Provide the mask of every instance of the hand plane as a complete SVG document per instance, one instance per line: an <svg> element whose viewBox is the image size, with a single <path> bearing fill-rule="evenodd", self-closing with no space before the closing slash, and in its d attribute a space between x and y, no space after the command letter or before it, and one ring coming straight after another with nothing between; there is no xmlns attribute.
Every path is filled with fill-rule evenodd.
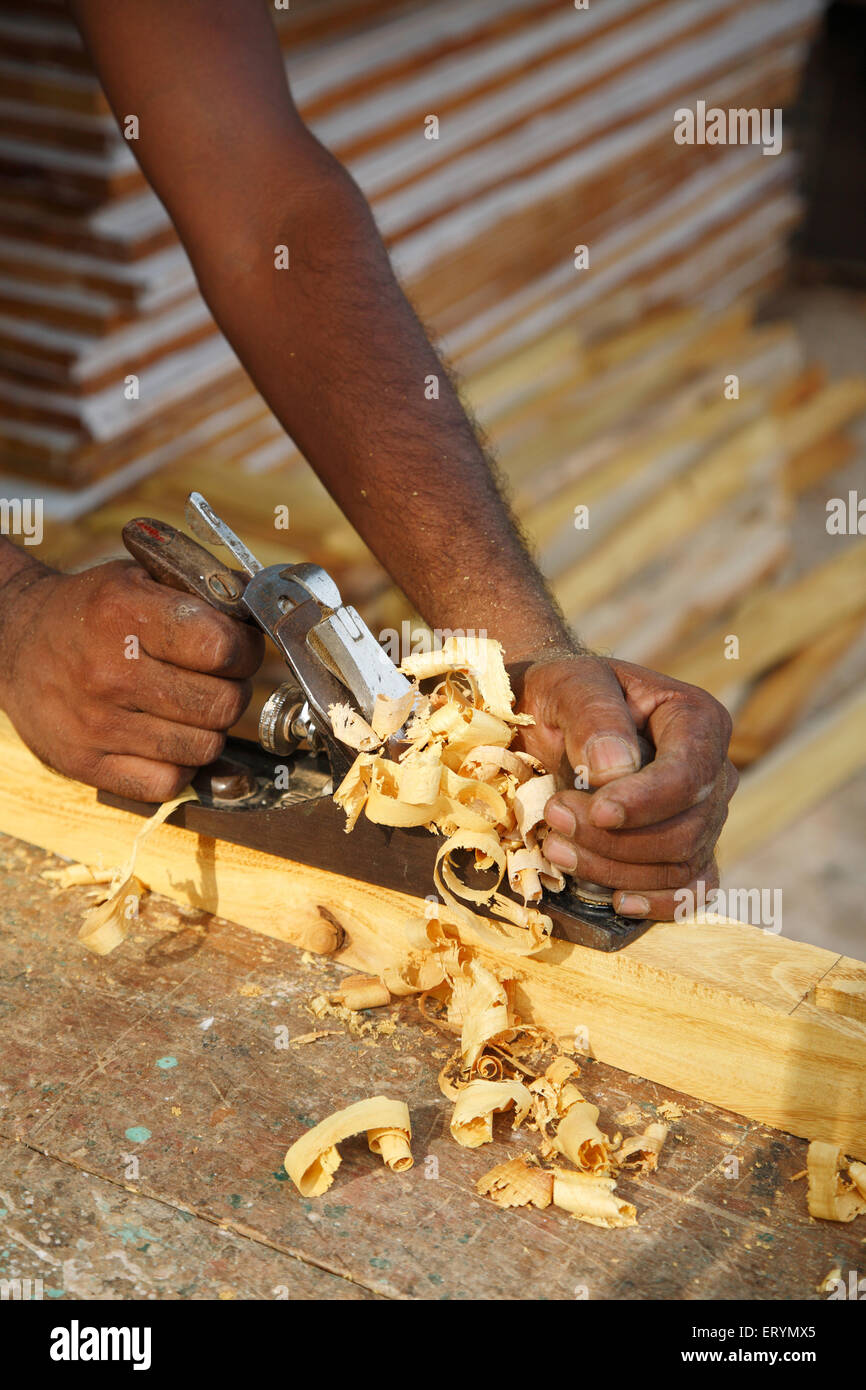
<svg viewBox="0 0 866 1390"><path fill-rule="evenodd" d="M321 567L311 564L262 566L199 493L191 493L186 507L187 524L199 539L228 550L241 569L233 569L174 527L149 517L129 521L122 532L126 548L156 581L202 598L227 615L258 625L276 645L288 667L288 679L266 701L259 722L259 743L229 737L223 756L198 772L192 782L200 800L179 806L171 822L201 834L388 888L433 899L433 863L443 838L423 828L382 827L361 816L349 836L344 832L345 815L331 798L356 756L336 737L328 716L329 705L349 703L369 722L378 693L396 700L411 688L353 607L344 604L336 583ZM552 919L554 935L601 951L615 951L644 932L651 923L619 916L599 889L582 895L578 884L555 894L546 891L537 906ZM101 792L100 801L143 815L152 813L152 806ZM402 747L399 730L384 751L395 758Z"/></svg>

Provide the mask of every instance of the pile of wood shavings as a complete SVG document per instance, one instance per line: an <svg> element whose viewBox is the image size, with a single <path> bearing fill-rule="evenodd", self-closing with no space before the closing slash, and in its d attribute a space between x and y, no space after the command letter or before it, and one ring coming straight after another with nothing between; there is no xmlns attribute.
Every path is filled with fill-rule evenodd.
<svg viewBox="0 0 866 1390"><path fill-rule="evenodd" d="M401 669L416 680L441 677L433 689L422 695L415 686L401 701L389 701L380 696L370 725L347 706L332 705L328 713L340 737L359 752L334 799L347 812L346 832L351 832L362 813L375 824L424 828L446 837L436 856L434 885L455 921L470 928L485 944L526 956L545 948L552 926L550 918L536 907L544 889L560 892L566 883L563 873L544 856L544 806L557 787L556 778L527 753L510 748L519 727L534 723L531 716L514 713L512 693L499 642L454 634L439 650L410 657ZM401 728L411 710L404 741L409 746L394 760L383 751L387 739ZM467 883L457 868L459 855L470 856L470 869L495 878L482 886ZM522 904L498 891L505 877ZM472 909L486 906L487 917Z"/></svg>
<svg viewBox="0 0 866 1390"><path fill-rule="evenodd" d="M423 1010L437 1008L439 1026L460 1037L460 1046L439 1075L440 1090L455 1103L449 1128L456 1143L471 1149L492 1141L494 1114L512 1111L512 1129L525 1125L540 1136L539 1154L523 1154L493 1168L477 1182L477 1191L503 1207L557 1205L584 1222L609 1228L634 1225L637 1210L614 1192L617 1172L653 1172L669 1129L658 1123L630 1140L611 1139L598 1128L599 1111L575 1085L579 1064L558 1050L553 1039L518 1020L509 997L507 974L501 977L479 959L475 948L456 938L453 923L469 927L479 941L519 958L544 948L553 924L536 906L544 888L561 891L565 877L544 855L544 806L558 783L534 758L510 747L518 729L532 718L513 713L513 697L498 642L454 636L440 650L411 658L402 669L416 679L441 678L430 693L413 692L400 702L380 701L369 725L345 705L329 709L332 724L359 754L334 797L346 812L349 833L362 813L380 825L421 826L447 837L437 855L434 882L449 912L451 928L435 915L409 929L407 960L382 978L353 977L331 1001L332 1009L356 999L362 1007L384 1003L389 995L419 994ZM314 1170L316 1194L326 1191L333 1177L334 1133L348 1135L355 1106L328 1118L289 1149L284 1167L307 1196ZM461 878L454 860L459 851L474 856L474 869L493 873L496 882L479 888ZM385 741L401 727L411 710L404 751L396 761L384 753ZM558 1054L540 1074L527 1065L528 1054L551 1049ZM498 892L504 876L523 905ZM491 915L483 918L474 908L484 905ZM326 1158L316 1160L317 1144Z"/></svg>

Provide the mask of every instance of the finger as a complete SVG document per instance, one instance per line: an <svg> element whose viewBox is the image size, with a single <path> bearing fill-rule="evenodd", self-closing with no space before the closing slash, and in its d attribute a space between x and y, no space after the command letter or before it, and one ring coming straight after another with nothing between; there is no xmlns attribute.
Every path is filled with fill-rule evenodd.
<svg viewBox="0 0 866 1390"><path fill-rule="evenodd" d="M712 795L726 759L718 719L712 703L698 701L668 706L665 719L649 722L657 751L654 761L636 773L621 777L612 785L603 787L594 798L589 820L597 826L610 829L657 824L707 800Z"/></svg>
<svg viewBox="0 0 866 1390"><path fill-rule="evenodd" d="M259 668L264 652L263 636L258 629L218 612L203 599L178 592L157 584L141 570L134 566L128 581L135 592L136 612L130 635L137 635L141 649L153 658L184 669L238 679L249 678Z"/></svg>
<svg viewBox="0 0 866 1390"><path fill-rule="evenodd" d="M543 722L563 730L566 756L572 769L587 768L591 785L600 786L640 767L640 757L636 728L615 675L606 663L591 656L571 662L545 693L541 713Z"/></svg>
<svg viewBox="0 0 866 1390"><path fill-rule="evenodd" d="M180 767L135 756L106 754L100 758L87 778L88 782L100 789L133 800L149 803L160 803L175 798L186 787L197 769L193 767Z"/></svg>
<svg viewBox="0 0 866 1390"><path fill-rule="evenodd" d="M186 724L205 729L227 730L238 721L249 703L253 689L251 680L230 680L186 670L154 660L145 653L131 670L132 680L122 697L125 708L152 715L180 724Z"/></svg>
<svg viewBox="0 0 866 1390"><path fill-rule="evenodd" d="M656 825L631 829L606 830L595 826L588 817L595 800L591 793L565 790L557 792L545 806L545 820L558 834L601 857L623 863L644 864L663 862L703 863L718 838L727 816L727 804L733 789L728 788L726 776L721 775L713 795L701 804Z"/></svg>
<svg viewBox="0 0 866 1390"><path fill-rule="evenodd" d="M667 922L677 920L677 916L690 915L690 909L700 898L702 892L707 895L718 886L719 878L715 863L711 859L687 885L671 890L632 892L627 890L615 892L613 896L614 909L622 915Z"/></svg>
<svg viewBox="0 0 866 1390"><path fill-rule="evenodd" d="M105 729L102 739L104 751L110 754L139 757L156 762L197 768L218 758L225 745L225 733L177 724L144 713L126 712Z"/></svg>
<svg viewBox="0 0 866 1390"><path fill-rule="evenodd" d="M554 833L547 836L544 842L544 855L566 872L611 888L621 890L654 891L684 887L692 881L696 867L687 862L675 863L626 863L601 856Z"/></svg>

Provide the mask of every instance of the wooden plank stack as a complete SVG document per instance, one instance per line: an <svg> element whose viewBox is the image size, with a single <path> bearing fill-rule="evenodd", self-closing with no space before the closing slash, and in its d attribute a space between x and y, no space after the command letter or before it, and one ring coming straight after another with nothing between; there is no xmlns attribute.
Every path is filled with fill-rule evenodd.
<svg viewBox="0 0 866 1390"><path fill-rule="evenodd" d="M739 0L720 8L692 0L610 0L581 12L556 0L447 0L435 6L380 0L298 0L276 17L296 98L311 127L348 165L369 197L403 283L465 379L465 392L496 452L520 517L568 617L592 643L706 685L743 710L735 744L741 765L757 764L814 705L828 666L856 673L866 609L862 546L850 537L814 575L798 576L790 529L797 498L851 456L845 426L866 407L866 381L825 382L787 325L756 320L755 304L784 274L786 237L798 214L790 150L768 158L760 146L677 145L672 135L677 107L786 107L795 95L819 0ZM145 512L182 524L184 495L199 487L264 560L309 558L325 565L378 632L415 618L261 401L199 299L186 255L115 125L73 26L56 3L23 7L5 0L0 7L0 493L42 495L48 521L42 553L55 563L77 567L116 554L122 521ZM276 506L289 506L290 531L274 531ZM724 658L727 635L741 634L739 659ZM139 400L126 400L124 380L139 376ZM424 138L429 115L439 119L438 140ZM844 702L853 676L840 676L835 693ZM589 267L576 268L576 246L588 247ZM270 663L260 694L280 675Z"/></svg>

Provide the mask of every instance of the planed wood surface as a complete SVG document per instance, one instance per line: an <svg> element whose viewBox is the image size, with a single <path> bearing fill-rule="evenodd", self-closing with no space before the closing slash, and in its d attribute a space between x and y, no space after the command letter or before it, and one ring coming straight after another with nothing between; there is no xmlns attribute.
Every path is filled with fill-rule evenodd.
<svg viewBox="0 0 866 1390"><path fill-rule="evenodd" d="M587 1029L594 1058L797 1134L837 1142L866 1158L866 1025L842 1013L802 1004L840 958L837 954L740 923L702 925L661 923L628 948L609 956L554 940L539 958L517 960L481 947L480 955L513 978L517 1011L570 1041ZM407 962L406 927L425 918L424 894L432 885L418 885L418 897L382 890L338 874L326 873L166 825L143 842L136 872L153 890L285 942L306 945L325 914L345 929L346 943L335 959L373 975ZM0 748L9 775L0 789L0 829L64 856L110 866L124 861L140 819L100 804L91 789L61 779L41 766L2 722ZM460 935L475 945L471 929L460 929Z"/></svg>
<svg viewBox="0 0 866 1390"><path fill-rule="evenodd" d="M594 1061L584 1062L580 1085L599 1104L604 1128L636 1133L677 1103L660 1169L649 1179L622 1178L618 1187L638 1208L640 1225L625 1231L599 1231L553 1211L502 1212L475 1196L474 1183L488 1168L533 1145L497 1121L493 1144L472 1152L456 1147L447 1129L451 1108L438 1091L436 1075L454 1041L422 1021L412 1000L360 1017L395 1022L395 1032L376 1041L352 1035L340 1021L313 1019L306 1001L340 983L335 962L301 955L287 945L152 896L124 947L102 960L88 955L75 940L85 892L51 890L39 874L56 859L0 835L0 1015L4 1031L0 1120L0 1278L43 1278L46 1298L271 1299L279 1298L550 1299L820 1299L817 1287L834 1265L857 1269L863 1245L859 1223L845 1228L808 1219L803 1181L790 1181L805 1165L805 1143ZM412 1114L415 1168L402 1175L388 1173L362 1142L347 1141L333 1188L321 1201L302 1201L280 1166L287 1144L331 1110L374 1092L404 1098ZM294 1038L326 1025L335 1035L285 1051L274 1046L277 1026ZM138 1159L138 1177L128 1177L130 1156Z"/></svg>

